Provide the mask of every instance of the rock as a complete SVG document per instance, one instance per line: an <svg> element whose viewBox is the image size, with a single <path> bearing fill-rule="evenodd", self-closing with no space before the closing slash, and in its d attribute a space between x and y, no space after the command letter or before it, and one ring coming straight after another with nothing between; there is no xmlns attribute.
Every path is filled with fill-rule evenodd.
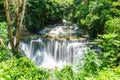
<svg viewBox="0 0 120 80"><path fill-rule="evenodd" d="M85 43L73 42L75 43L72 43L68 44L67 48L68 48L75 47L73 48L84 47L85 45Z"/></svg>
<svg viewBox="0 0 120 80"><path fill-rule="evenodd" d="M64 28L58 27L60 28L55 28L48 33L49 34L56 34L57 35L62 34L66 34L66 32L62 29Z"/></svg>
<svg viewBox="0 0 120 80"><path fill-rule="evenodd" d="M66 24L65 26L62 24L55 24L53 25L47 25L49 26L44 28L46 29L44 29L39 32L41 34L40 37L42 35L43 38L52 38L61 40L61 39L65 40L64 39L73 41L78 40L83 40L83 41L88 39L89 37L89 36L86 30L84 29L79 29L77 26L77 24L72 24L70 25Z"/></svg>
<svg viewBox="0 0 120 80"><path fill-rule="evenodd" d="M40 34L46 34L46 30L44 29L38 32Z"/></svg>

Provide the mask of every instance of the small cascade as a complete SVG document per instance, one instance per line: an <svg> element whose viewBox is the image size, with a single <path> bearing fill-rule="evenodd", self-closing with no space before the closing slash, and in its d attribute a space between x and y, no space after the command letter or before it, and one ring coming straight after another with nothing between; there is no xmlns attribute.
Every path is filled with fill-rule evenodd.
<svg viewBox="0 0 120 80"><path fill-rule="evenodd" d="M84 61L84 54L87 48L87 45L85 45L89 42L85 41L78 41L80 40L76 41L64 40L59 40L47 38L40 38L33 40L29 39L25 39L21 41L20 46L21 49L29 59L30 59L38 66L46 68L56 68L60 69L61 68L65 65L68 64L72 64L74 65L80 62L80 61Z"/></svg>

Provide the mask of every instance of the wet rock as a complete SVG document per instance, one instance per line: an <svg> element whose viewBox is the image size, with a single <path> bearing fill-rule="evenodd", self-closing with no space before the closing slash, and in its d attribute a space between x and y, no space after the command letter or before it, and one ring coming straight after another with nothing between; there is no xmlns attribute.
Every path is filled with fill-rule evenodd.
<svg viewBox="0 0 120 80"><path fill-rule="evenodd" d="M63 29L62 27L57 27L59 28L55 28L51 30L48 34L53 34L57 35L62 34L66 34L66 33Z"/></svg>
<svg viewBox="0 0 120 80"><path fill-rule="evenodd" d="M52 25L48 25L47 27L44 27L46 28L42 30L38 33L42 34L42 37L47 38L62 39L60 38L64 39L63 38L67 40L76 40L80 39L84 40L89 38L89 36L86 30L82 29L79 29L77 26L77 24L69 24L71 25L66 24L65 26L62 24L56 24Z"/></svg>

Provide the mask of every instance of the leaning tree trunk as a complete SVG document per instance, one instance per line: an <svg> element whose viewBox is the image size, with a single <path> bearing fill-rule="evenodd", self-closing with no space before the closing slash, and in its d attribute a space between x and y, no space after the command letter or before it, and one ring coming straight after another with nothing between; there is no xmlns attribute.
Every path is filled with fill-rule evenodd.
<svg viewBox="0 0 120 80"><path fill-rule="evenodd" d="M5 0L5 4L6 14L8 26L8 35L10 39L10 43L13 51L15 51L15 53L18 52L19 48L20 40L20 31L21 29L24 16L26 3L26 0L22 0L22 2L21 4L21 0L17 0L16 2L17 2L16 6L17 8L15 9L18 9L14 11L16 11L16 16L13 17L16 17L17 22L16 20L15 23L16 21L15 25L16 23L15 32L16 30L15 35L14 37L12 30L13 26L11 25L14 25L10 22L12 22L10 14L10 8L8 7L10 7L9 3L10 5L10 0ZM19 54L15 54L13 55L17 55Z"/></svg>

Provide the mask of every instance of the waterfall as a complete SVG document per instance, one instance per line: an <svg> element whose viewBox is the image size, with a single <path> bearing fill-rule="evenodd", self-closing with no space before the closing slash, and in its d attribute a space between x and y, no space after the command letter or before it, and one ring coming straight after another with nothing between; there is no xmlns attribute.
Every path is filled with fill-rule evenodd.
<svg viewBox="0 0 120 80"><path fill-rule="evenodd" d="M20 46L21 49L29 59L31 59L37 66L47 68L61 68L65 65L68 64L72 64L74 65L84 60L84 54L87 48L87 44L86 46L87 41L82 41L76 40L78 41L63 40L59 40L47 38L40 38L32 40L30 39L25 39L21 41Z"/></svg>

